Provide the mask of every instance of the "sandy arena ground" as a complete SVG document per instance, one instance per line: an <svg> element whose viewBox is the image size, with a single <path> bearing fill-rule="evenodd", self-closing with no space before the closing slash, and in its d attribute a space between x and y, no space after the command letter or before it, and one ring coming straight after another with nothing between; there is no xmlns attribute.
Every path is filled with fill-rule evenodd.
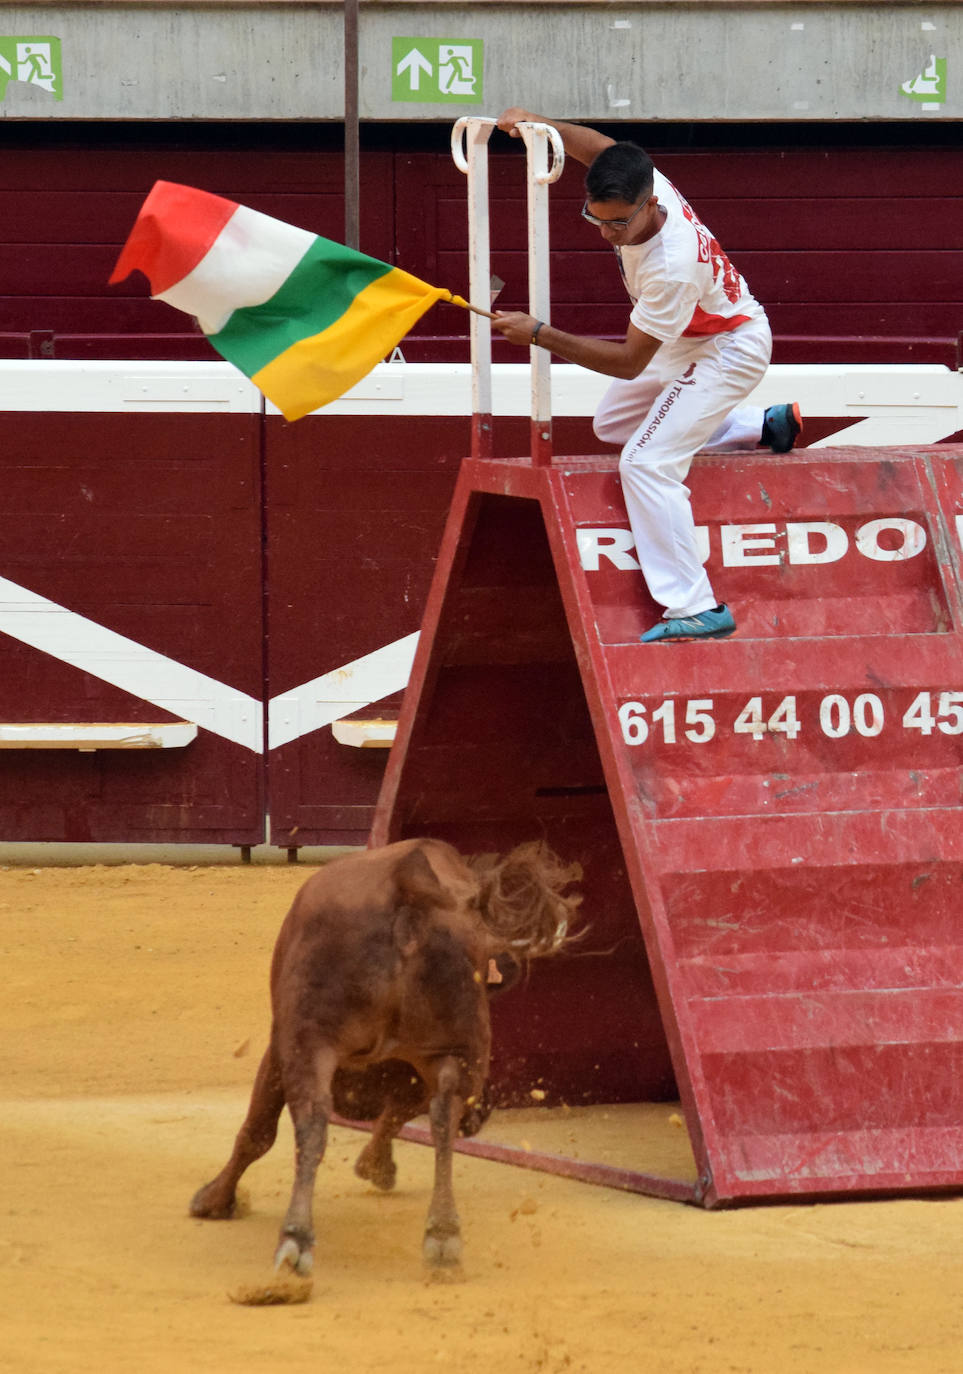
<svg viewBox="0 0 963 1374"><path fill-rule="evenodd" d="M251 1215L229 1224L189 1219L188 1198L224 1163L268 1032L266 969L277 926L307 868L281 865L178 868L150 865L0 870L0 1095L0 1368L23 1374L296 1374L300 1371L496 1371L797 1374L958 1374L963 1368L963 1199L759 1208L713 1214L469 1158L456 1159L456 1185L466 1240L465 1281L448 1285L425 1279L418 1254L432 1166L429 1149L402 1143L397 1193L377 1195L350 1171L363 1137L338 1129L320 1174L316 1208L319 1237L313 1296L303 1305L251 1308L231 1303L228 1291L265 1282L292 1175L288 1120L274 1150L248 1173ZM564 1121L564 1130L583 1157L611 1149L632 1161L632 1112ZM535 1148L555 1148L561 1116L532 1110L522 1124L490 1121L486 1135L523 1131ZM664 1105L646 1114L653 1150L685 1151L684 1136Z"/></svg>

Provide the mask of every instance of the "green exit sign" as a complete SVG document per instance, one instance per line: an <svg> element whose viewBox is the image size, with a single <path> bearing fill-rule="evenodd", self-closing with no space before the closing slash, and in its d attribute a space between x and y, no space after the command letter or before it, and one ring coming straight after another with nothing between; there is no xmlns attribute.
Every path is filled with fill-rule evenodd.
<svg viewBox="0 0 963 1374"><path fill-rule="evenodd" d="M481 103L483 96L483 39L461 39L394 37L392 41L392 100L425 103Z"/></svg>
<svg viewBox="0 0 963 1374"><path fill-rule="evenodd" d="M4 99L9 83L21 83L37 87L46 92L58 101L63 99L61 45L59 37L46 36L0 36L0 102Z"/></svg>

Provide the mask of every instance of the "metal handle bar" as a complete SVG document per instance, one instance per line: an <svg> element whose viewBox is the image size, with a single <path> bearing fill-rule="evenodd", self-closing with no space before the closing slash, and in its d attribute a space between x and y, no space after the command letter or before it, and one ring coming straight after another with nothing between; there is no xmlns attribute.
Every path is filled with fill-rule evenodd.
<svg viewBox="0 0 963 1374"><path fill-rule="evenodd" d="M526 122L524 127L533 131L536 135L547 137L552 149L552 161L546 170L534 172L534 180L539 184L544 185L551 184L558 180L564 168L565 156L563 141L557 130L551 125L538 122Z"/></svg>
<svg viewBox="0 0 963 1374"><path fill-rule="evenodd" d="M469 163L464 151L464 138L473 125L476 130L483 126L490 126L490 130L496 126L497 121L490 118L478 116L462 116L453 125L451 133L451 149L453 160L458 170L467 175L469 171Z"/></svg>
<svg viewBox="0 0 963 1374"><path fill-rule="evenodd" d="M538 134L547 136L552 148L552 162L546 171L536 173L535 178L539 184L551 184L559 178L564 167L565 156L563 143L561 137L553 126L537 122L526 122L526 127ZM474 116L462 116L453 125L451 133L451 148L453 160L456 166L463 174L467 174L469 169L468 162L464 150L464 139L471 127L488 126L495 128L497 121L488 117Z"/></svg>

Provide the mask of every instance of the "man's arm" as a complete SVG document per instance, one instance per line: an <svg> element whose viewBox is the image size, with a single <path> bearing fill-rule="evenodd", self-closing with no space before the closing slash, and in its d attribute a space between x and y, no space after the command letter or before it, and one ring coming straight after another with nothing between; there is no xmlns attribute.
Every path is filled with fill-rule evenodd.
<svg viewBox="0 0 963 1374"><path fill-rule="evenodd" d="M629 380L639 375L648 366L662 342L629 324L625 341L618 342L571 334L544 323L539 328L536 344L566 360L608 376ZM511 343L524 346L530 344L538 321L533 316L518 312L496 312L491 326Z"/></svg>
<svg viewBox="0 0 963 1374"><path fill-rule="evenodd" d="M534 122L547 124L556 129L562 139L566 156L588 166L602 150L612 144L614 140L589 127L545 118L519 107L510 107L498 118L497 127L515 138L521 137L515 126L520 122Z"/></svg>

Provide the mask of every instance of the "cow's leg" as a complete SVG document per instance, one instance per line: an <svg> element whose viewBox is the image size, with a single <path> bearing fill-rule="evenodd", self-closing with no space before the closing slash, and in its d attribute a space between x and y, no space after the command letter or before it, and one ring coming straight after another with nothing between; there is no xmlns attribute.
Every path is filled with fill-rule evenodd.
<svg viewBox="0 0 963 1374"><path fill-rule="evenodd" d="M457 1265L462 1251L459 1220L454 1201L452 1173L453 1144L464 1105L461 1085L462 1073L457 1061L450 1057L442 1061L437 1077L437 1086L431 1100L429 1112L435 1155L434 1186L426 1224L423 1247L424 1260L435 1267Z"/></svg>
<svg viewBox="0 0 963 1374"><path fill-rule="evenodd" d="M389 1191L395 1187L397 1168L393 1157L392 1142L398 1132L418 1111L413 1112L406 1106L391 1101L373 1124L371 1137L358 1156L354 1168L356 1174L382 1191Z"/></svg>
<svg viewBox="0 0 963 1374"><path fill-rule="evenodd" d="M280 1234L275 1257L275 1268L287 1264L301 1275L310 1274L313 1264L314 1235L312 1209L316 1173L325 1151L329 1121L333 1111L332 1080L337 1064L336 1052L326 1045L315 1052L310 1071L300 1076L300 1081L288 1087L288 1103L294 1127L295 1143L295 1179L290 1202Z"/></svg>
<svg viewBox="0 0 963 1374"><path fill-rule="evenodd" d="M226 1219L234 1215L236 1200L236 1185L247 1167L270 1149L276 1138L279 1117L284 1105L284 1092L273 1043L264 1054L256 1076L247 1116L237 1135L231 1157L217 1177L199 1190L190 1203L190 1215L215 1219Z"/></svg>
<svg viewBox="0 0 963 1374"><path fill-rule="evenodd" d="M403 1125L423 1112L429 1105L429 1095L423 1079L406 1063L393 1066L382 1066L385 1085L384 1106L373 1124L371 1136L360 1153L354 1166L356 1174L383 1191L390 1191L395 1185L397 1172L392 1149L393 1140Z"/></svg>

